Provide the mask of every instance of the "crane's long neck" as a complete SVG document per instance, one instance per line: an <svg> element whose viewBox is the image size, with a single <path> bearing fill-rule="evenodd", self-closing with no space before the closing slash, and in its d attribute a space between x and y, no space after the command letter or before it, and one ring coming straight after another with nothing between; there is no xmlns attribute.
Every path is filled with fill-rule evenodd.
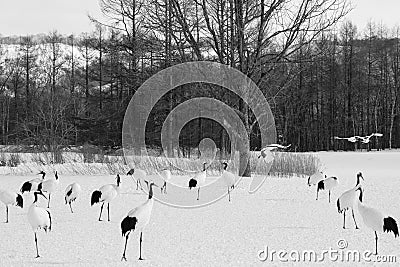
<svg viewBox="0 0 400 267"><path fill-rule="evenodd" d="M148 199L151 200L153 199L153 185L155 184L150 184L149 192Z"/></svg>

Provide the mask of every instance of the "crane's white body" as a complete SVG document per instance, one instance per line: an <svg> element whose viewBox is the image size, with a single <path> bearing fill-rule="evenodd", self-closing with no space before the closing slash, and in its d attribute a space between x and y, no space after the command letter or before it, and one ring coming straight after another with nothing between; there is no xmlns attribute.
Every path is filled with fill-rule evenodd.
<svg viewBox="0 0 400 267"><path fill-rule="evenodd" d="M136 181L137 186L136 190L138 190L140 184L141 190L142 188L142 182L146 180L147 174L148 173L144 170L137 168L132 168L134 169L130 169L130 171L126 174L133 176Z"/></svg>
<svg viewBox="0 0 400 267"><path fill-rule="evenodd" d="M9 191L10 190L0 190L0 200L3 204L8 205L16 205L16 199L18 195L17 193Z"/></svg>
<svg viewBox="0 0 400 267"><path fill-rule="evenodd" d="M29 208L27 215L28 221L34 233L37 256L36 257L40 257L39 255L37 241L37 236L36 234L39 229L43 229L46 232L50 231L52 226L51 215L49 210L37 206L37 198L39 194L45 197L42 192L34 192L34 200L32 204Z"/></svg>
<svg viewBox="0 0 400 267"><path fill-rule="evenodd" d="M396 220L391 217L382 215L383 213L376 209L365 205L359 201L358 206L359 212L363 220L364 224L375 232L375 254L378 254L378 237L377 232L381 233L384 232L393 232L395 238L399 236L399 232L398 227Z"/></svg>
<svg viewBox="0 0 400 267"><path fill-rule="evenodd" d="M318 171L319 172L317 172L313 174L309 177L307 182L309 186L314 185L318 184L317 183L327 177L324 177L323 173Z"/></svg>
<svg viewBox="0 0 400 267"><path fill-rule="evenodd" d="M6 223L8 223L8 210L9 205L18 206L22 208L23 208L23 199L21 195L11 191L7 190L0 190L0 200L6 207Z"/></svg>
<svg viewBox="0 0 400 267"><path fill-rule="evenodd" d="M36 203L33 203L30 207L28 211L28 221L31 226L33 231L36 232L40 229L50 230L50 222L51 224L48 210L41 207L36 206Z"/></svg>
<svg viewBox="0 0 400 267"><path fill-rule="evenodd" d="M328 190L329 194L329 202L330 204L330 200L331 190L337 186L338 185L338 181L336 177L328 177L323 180L319 181L317 185L317 195L316 200L318 200L318 192L321 190Z"/></svg>

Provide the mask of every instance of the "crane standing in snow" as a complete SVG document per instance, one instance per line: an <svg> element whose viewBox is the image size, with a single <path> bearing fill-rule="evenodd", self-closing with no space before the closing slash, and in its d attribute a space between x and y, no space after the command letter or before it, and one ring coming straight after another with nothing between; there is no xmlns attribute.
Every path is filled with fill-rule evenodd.
<svg viewBox="0 0 400 267"><path fill-rule="evenodd" d="M230 201L230 194L231 188L233 190L235 185L236 177L232 172L227 171L227 166L229 165L225 162L223 162L223 168L224 170L221 177L223 178L224 182L227 187L228 191L229 203Z"/></svg>
<svg viewBox="0 0 400 267"><path fill-rule="evenodd" d="M4 203L6 207L6 223L10 222L9 221L9 205L20 206L18 207L23 208L23 199L21 195L7 190L0 190L0 201Z"/></svg>
<svg viewBox="0 0 400 267"><path fill-rule="evenodd" d="M318 182L317 187L317 195L316 200L318 200L318 192L321 190L328 190L329 192L329 202L330 204L330 200L331 190L338 185L338 182L337 177L329 177L325 179Z"/></svg>
<svg viewBox="0 0 400 267"><path fill-rule="evenodd" d="M377 232L393 232L395 239L399 234L398 227L397 223L395 219L389 216L384 216L379 210L367 206L362 203L362 197L360 197L360 201L358 201L358 208L364 223L368 228L372 229L375 233L375 255L379 254L378 253L378 237ZM362 195L362 190L361 193Z"/></svg>
<svg viewBox="0 0 400 267"><path fill-rule="evenodd" d="M204 186L206 179L206 162L204 162L203 165L203 169L202 171L198 173L193 177L189 180L189 189L191 189L197 187L198 189L198 193L197 200L199 200L199 195L200 187L203 186Z"/></svg>
<svg viewBox="0 0 400 267"><path fill-rule="evenodd" d="M101 221L101 217L104 204L107 203L108 219L109 222L110 220L110 214L109 209L110 203L119 193L119 189L120 183L121 183L119 174L117 174L116 179L116 185L112 184L103 185L100 189L93 192L91 198L91 206L95 205L94 204L102 202L99 218L98 220Z"/></svg>
<svg viewBox="0 0 400 267"><path fill-rule="evenodd" d="M71 212L72 214L73 212L71 203L74 202L80 193L81 192L81 188L79 184L77 183L73 183L69 185L68 185L65 192L65 204L69 204Z"/></svg>
<svg viewBox="0 0 400 267"><path fill-rule="evenodd" d="M171 179L171 171L167 169L165 169L160 172L160 174L161 176L164 181L163 185L160 189L161 191L161 193L165 193L166 195L167 181L168 183Z"/></svg>
<svg viewBox="0 0 400 267"><path fill-rule="evenodd" d="M43 181L42 182L38 184L37 191L45 192L48 193L48 204L47 208L49 208L51 195L53 193L57 190L59 183L59 179L57 171L56 170L54 179L50 179Z"/></svg>
<svg viewBox="0 0 400 267"><path fill-rule="evenodd" d="M137 186L136 190L138 190L140 185L140 188L143 189L142 186L141 181L143 181L145 180L147 175L146 171L137 168L133 168L128 171L127 175L133 176L136 180L136 184Z"/></svg>
<svg viewBox="0 0 400 267"><path fill-rule="evenodd" d="M360 171L357 175L357 181L355 186L351 189L346 191L338 198L337 203L338 212L343 214L343 229L345 229L345 224L346 210L351 209L352 211L352 215L355 225L355 229L359 229L356 222L354 214L354 209L356 205L357 199L357 193L358 189L360 191L359 200L362 201L362 195L360 179L364 179L361 172Z"/></svg>
<svg viewBox="0 0 400 267"><path fill-rule="evenodd" d="M147 184L149 189L148 198L143 204L131 210L126 217L122 220L121 225L122 236L125 237L125 243L124 250L121 261L124 260L126 261L126 249L130 233L134 231L140 232L139 247L139 260L143 260L142 255L142 237L144 228L147 226L150 220L154 202L153 195L153 186L158 186L152 182L145 181Z"/></svg>
<svg viewBox="0 0 400 267"><path fill-rule="evenodd" d="M52 221L50 211L46 209L37 206L38 195L42 195L43 197L47 199L42 192L38 191L40 192L34 192L34 200L28 211L27 215L29 224L31 225L33 231L34 231L36 250L37 253L36 258L40 257L38 250L37 239L37 231L40 229L44 229L47 234L47 231L51 231Z"/></svg>

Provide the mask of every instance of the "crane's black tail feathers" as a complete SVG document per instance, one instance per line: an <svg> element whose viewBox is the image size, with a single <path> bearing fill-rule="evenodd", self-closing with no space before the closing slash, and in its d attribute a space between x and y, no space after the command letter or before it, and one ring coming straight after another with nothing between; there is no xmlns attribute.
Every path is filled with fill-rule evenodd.
<svg viewBox="0 0 400 267"><path fill-rule="evenodd" d="M395 220L391 217L386 217L388 218L384 218L384 223L383 228L384 232L393 232L395 237L399 236L399 233L397 224Z"/></svg>
<svg viewBox="0 0 400 267"><path fill-rule="evenodd" d="M340 201L338 198L337 203L338 213L342 213L343 210L341 209L340 205Z"/></svg>
<svg viewBox="0 0 400 267"><path fill-rule="evenodd" d="M25 182L22 186L20 190L21 193L28 192L30 192L32 187L32 184L29 182Z"/></svg>
<svg viewBox="0 0 400 267"><path fill-rule="evenodd" d="M137 223L137 218L135 217L131 217L127 216L122 220L121 225L122 236L124 236L130 231L134 231Z"/></svg>
<svg viewBox="0 0 400 267"><path fill-rule="evenodd" d="M21 195L19 194L17 194L16 201L16 205L22 208L23 208L23 199Z"/></svg>
<svg viewBox="0 0 400 267"><path fill-rule="evenodd" d="M322 180L318 182L318 184L317 191L326 189L324 187L324 181Z"/></svg>
<svg viewBox="0 0 400 267"><path fill-rule="evenodd" d="M99 203L100 201L101 195L102 195L101 191L96 190L96 191L93 192L91 198L91 205L92 207L95 203Z"/></svg>
<svg viewBox="0 0 400 267"><path fill-rule="evenodd" d="M192 178L191 180L190 178L189 185L189 189L191 189L197 186L197 180L196 180Z"/></svg>

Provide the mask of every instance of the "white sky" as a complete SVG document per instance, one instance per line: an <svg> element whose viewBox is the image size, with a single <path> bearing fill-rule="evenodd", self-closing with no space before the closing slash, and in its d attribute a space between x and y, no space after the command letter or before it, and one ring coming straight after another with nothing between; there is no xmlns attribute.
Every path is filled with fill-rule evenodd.
<svg viewBox="0 0 400 267"><path fill-rule="evenodd" d="M4 36L11 35L22 35L42 33L46 33L55 30L63 34L78 34L84 32L89 32L94 29L87 16L88 13L96 17L101 16L98 0L0 0L0 34ZM363 30L370 19L377 23L381 23L386 24L389 28L400 24L400 0L351 0L355 8L347 17L356 24L359 30Z"/></svg>

